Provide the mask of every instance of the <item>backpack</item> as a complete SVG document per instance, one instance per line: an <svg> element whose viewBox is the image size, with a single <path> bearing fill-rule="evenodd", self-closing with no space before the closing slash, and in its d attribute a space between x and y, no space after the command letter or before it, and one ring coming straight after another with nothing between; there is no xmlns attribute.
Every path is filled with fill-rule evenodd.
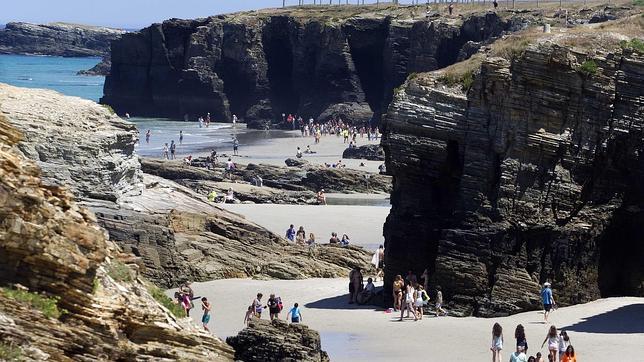
<svg viewBox="0 0 644 362"><path fill-rule="evenodd" d="M283 304L281 300L281 297L276 297L277 306L279 311L281 312L283 308Z"/></svg>

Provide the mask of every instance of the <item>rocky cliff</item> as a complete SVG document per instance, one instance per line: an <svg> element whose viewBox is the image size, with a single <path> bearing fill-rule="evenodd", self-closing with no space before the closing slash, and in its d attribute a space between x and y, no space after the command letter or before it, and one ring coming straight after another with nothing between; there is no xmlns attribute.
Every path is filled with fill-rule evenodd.
<svg viewBox="0 0 644 362"><path fill-rule="evenodd" d="M395 97L382 126L387 172L393 175L392 209L385 226L386 250L386 296L390 296L393 277L410 269L419 274L428 267L433 287L440 284L452 310L461 315L495 316L538 308L540 284L551 281L559 305L587 302L601 296L644 295L644 247L639 238L644 231L643 137L644 113L644 62L641 45L628 39L642 35L642 19L640 15L615 24L542 34L532 31L494 43L486 54L437 72L411 76Z"/></svg>
<svg viewBox="0 0 644 362"><path fill-rule="evenodd" d="M0 30L0 54L25 54L50 55L72 57L104 56L109 54L111 41L121 37L126 31L116 29L64 23L38 24L12 22L7 24L5 28Z"/></svg>
<svg viewBox="0 0 644 362"><path fill-rule="evenodd" d="M194 361L204 360L229 361L233 359L233 350L220 340L178 320L152 297L150 289L123 263L128 257L120 254L119 248L107 239L104 231L98 227L93 214L75 203L72 195L62 188L42 183L39 169L33 161L26 159L16 147L21 138L21 133L13 127L0 114L0 322L0 359L27 361L44 360L69 361L88 360L171 360ZM117 277L114 271L118 265L121 269Z"/></svg>
<svg viewBox="0 0 644 362"><path fill-rule="evenodd" d="M140 115L182 117L186 113L192 118L210 112L217 121L229 121L233 113L253 126L260 127L273 120L282 121L281 113L293 113L322 118L340 114L345 120L367 122L374 113L376 121L391 99L393 89L401 84L408 74L437 69L456 62L460 49L468 43L468 49L477 49L479 43L504 32L518 30L536 18L529 14L521 17L510 14L482 13L450 18L425 13L425 7L388 6L369 6L299 7L233 14L194 20L169 20L126 35L113 43L111 75L106 79L102 103L109 104L117 111Z"/></svg>

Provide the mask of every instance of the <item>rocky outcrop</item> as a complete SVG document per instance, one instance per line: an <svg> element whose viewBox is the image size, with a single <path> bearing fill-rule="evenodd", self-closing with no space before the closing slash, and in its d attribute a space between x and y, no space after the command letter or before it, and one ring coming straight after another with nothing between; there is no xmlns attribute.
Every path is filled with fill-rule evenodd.
<svg viewBox="0 0 644 362"><path fill-rule="evenodd" d="M362 159L378 161L384 161L385 157L384 151L380 145L369 144L358 147L348 148L343 151L342 158L347 159Z"/></svg>
<svg viewBox="0 0 644 362"><path fill-rule="evenodd" d="M111 59L108 55L103 57L101 61L91 68L84 70L77 71L77 75L96 76L105 76L109 75L110 70L111 66Z"/></svg>
<svg viewBox="0 0 644 362"><path fill-rule="evenodd" d="M570 37L545 35L540 45L532 45L511 58L487 57L476 69L471 87L465 94L461 89L469 84L449 82L448 72L458 72L458 68L411 77L397 94L384 123L382 144L385 150L387 171L393 175L392 209L385 226L386 250L386 297L390 298L393 276L411 269L419 274L427 267L431 273L430 286L440 285L453 311L461 315L495 316L538 308L540 285L547 280L553 283L556 299L560 305L586 302L602 296L627 295L644 295L644 249L639 239L644 227L643 158L644 60L641 54L617 50L616 42L625 36L589 27L588 34L576 32ZM545 41L576 44L593 44L593 56ZM614 40L608 51L601 49L608 39ZM466 81L470 75L456 78Z"/></svg>
<svg viewBox="0 0 644 362"><path fill-rule="evenodd" d="M100 56L109 55L111 41L118 39L126 32L118 29L65 23L35 24L16 22L7 23L5 28L0 30L0 54L30 54L75 57Z"/></svg>
<svg viewBox="0 0 644 362"><path fill-rule="evenodd" d="M437 69L455 62L460 48L469 41L481 41L522 27L533 20L533 16L503 18L494 13L470 14L463 18L425 18L425 8L383 5L357 7L343 6L307 8L292 8L233 14L194 20L169 20L124 36L113 43L111 75L107 77L101 102L110 105L119 113L126 111L140 115L182 117L186 113L192 118L209 112L218 121L230 121L232 113L251 125L262 128L271 123L282 123L282 114L298 114L323 120L338 116L349 122L368 122L373 115L376 123L392 97L393 91L411 73Z"/></svg>
<svg viewBox="0 0 644 362"><path fill-rule="evenodd" d="M319 333L302 324L290 324L278 319L271 321L252 319L248 326L236 336L227 338L227 342L235 348L235 359L243 361L295 361L318 362L326 362L330 360L326 352L322 350Z"/></svg>
<svg viewBox="0 0 644 362"><path fill-rule="evenodd" d="M17 147L22 135L0 115L0 287L0 342L3 352L10 350L16 360L50 360L63 361L94 360L170 360L193 361L203 360L230 361L234 358L232 349L217 338L179 320L153 298L148 288L124 263L127 257L120 254L119 248L107 239L104 231L98 227L93 214L75 203L72 195L62 188L42 183L38 166L24 157ZM111 271L117 264L123 267L121 278L114 278ZM21 292L11 291L16 284Z"/></svg>
<svg viewBox="0 0 644 362"><path fill-rule="evenodd" d="M125 122L106 107L98 105L91 101L65 96L53 91L43 90L31 90L0 84L0 112L17 128L24 134L24 139L17 147L27 157L37 162L43 173L43 179L49 184L68 187L81 201L90 199L116 201L124 195L141 193L142 187L142 175L138 158L135 154L134 147L138 139L138 135L135 125Z"/></svg>

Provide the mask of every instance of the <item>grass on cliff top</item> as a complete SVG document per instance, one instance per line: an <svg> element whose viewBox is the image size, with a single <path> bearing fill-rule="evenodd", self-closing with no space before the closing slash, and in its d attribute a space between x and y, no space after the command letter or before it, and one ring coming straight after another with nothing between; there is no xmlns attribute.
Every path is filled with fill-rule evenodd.
<svg viewBox="0 0 644 362"><path fill-rule="evenodd" d="M454 64L442 69L437 79L440 82L450 87L454 87L459 86L463 92L467 92L473 84L476 72L480 69L484 56L481 54L475 54L474 56L464 61Z"/></svg>
<svg viewBox="0 0 644 362"><path fill-rule="evenodd" d="M145 283L148 291L154 299L170 311L174 316L178 318L182 318L186 317L185 310L171 298L164 294L164 291L150 283Z"/></svg>
<svg viewBox="0 0 644 362"><path fill-rule="evenodd" d="M68 313L63 309L59 309L58 304L59 298L55 297L49 297L39 294L19 289L0 288L0 292L5 296L18 302L29 304L33 308L42 312L46 317L58 319L63 314Z"/></svg>
<svg viewBox="0 0 644 362"><path fill-rule="evenodd" d="M22 350L21 348L10 343L0 342L0 361L20 361L24 360Z"/></svg>

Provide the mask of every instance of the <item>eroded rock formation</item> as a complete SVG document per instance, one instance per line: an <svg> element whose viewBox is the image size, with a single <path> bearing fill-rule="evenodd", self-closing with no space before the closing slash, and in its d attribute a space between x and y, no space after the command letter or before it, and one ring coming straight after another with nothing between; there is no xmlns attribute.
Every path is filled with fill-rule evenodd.
<svg viewBox="0 0 644 362"><path fill-rule="evenodd" d="M611 38L615 43L626 36L590 29L589 34L573 33L567 41L563 36L547 38L543 41L578 44L593 44L593 55L551 43L530 46L511 59L488 57L476 69L470 91L462 92L460 83L454 86L445 85L446 71L413 76L396 95L383 125L383 141L388 172L393 175L392 209L385 226L386 250L386 284L390 289L394 275L412 269L418 274L429 267L432 286L440 285L453 311L463 315L491 316L518 312L538 308L540 283L551 280L559 305L582 303L602 296L625 295L644 295L644 248L640 238L644 230L643 138L644 110L644 59L641 54L615 47L603 51L601 45Z"/></svg>
<svg viewBox="0 0 644 362"><path fill-rule="evenodd" d="M193 118L210 112L217 121L229 121L232 113L254 126L263 128L266 123L283 121L281 114L295 113L325 119L332 116L341 116L348 121L367 122L375 112L375 122L391 100L393 89L401 84L408 74L437 69L455 62L461 48L469 41L480 42L510 30L516 30L531 20L531 16L503 18L494 13L467 15L463 18L425 18L424 7L372 6L362 7L339 6L335 7L296 8L233 14L194 20L169 20L124 36L113 44L111 74L106 80L102 102L111 105L116 111L140 115L182 117L186 114Z"/></svg>
<svg viewBox="0 0 644 362"><path fill-rule="evenodd" d="M235 358L244 361L294 361L317 362L326 362L330 360L326 352L322 350L319 333L302 324L290 324L278 319L271 321L252 319L248 327L244 329L236 336L227 338L227 342L235 348Z"/></svg>
<svg viewBox="0 0 644 362"><path fill-rule="evenodd" d="M119 248L107 239L104 231L98 227L93 214L75 203L72 195L63 188L42 183L39 169L34 162L25 158L16 148L22 135L0 115L0 286L9 288L18 283L30 293L42 293L48 298L57 298L58 302L47 308L17 299L6 289L0 289L0 343L4 351L11 350L17 360L46 360L67 361L90 360L178 360L193 361L204 360L229 361L233 359L233 350L220 340L178 320L153 298L145 285L139 280L117 281L107 272L113 263L121 263Z"/></svg>
<svg viewBox="0 0 644 362"><path fill-rule="evenodd" d="M101 56L109 55L111 41L117 39L123 35L125 31L116 29L75 24L62 23L40 24L35 24L16 22L7 23L5 28L0 30L0 54L26 54L49 55L72 57Z"/></svg>

